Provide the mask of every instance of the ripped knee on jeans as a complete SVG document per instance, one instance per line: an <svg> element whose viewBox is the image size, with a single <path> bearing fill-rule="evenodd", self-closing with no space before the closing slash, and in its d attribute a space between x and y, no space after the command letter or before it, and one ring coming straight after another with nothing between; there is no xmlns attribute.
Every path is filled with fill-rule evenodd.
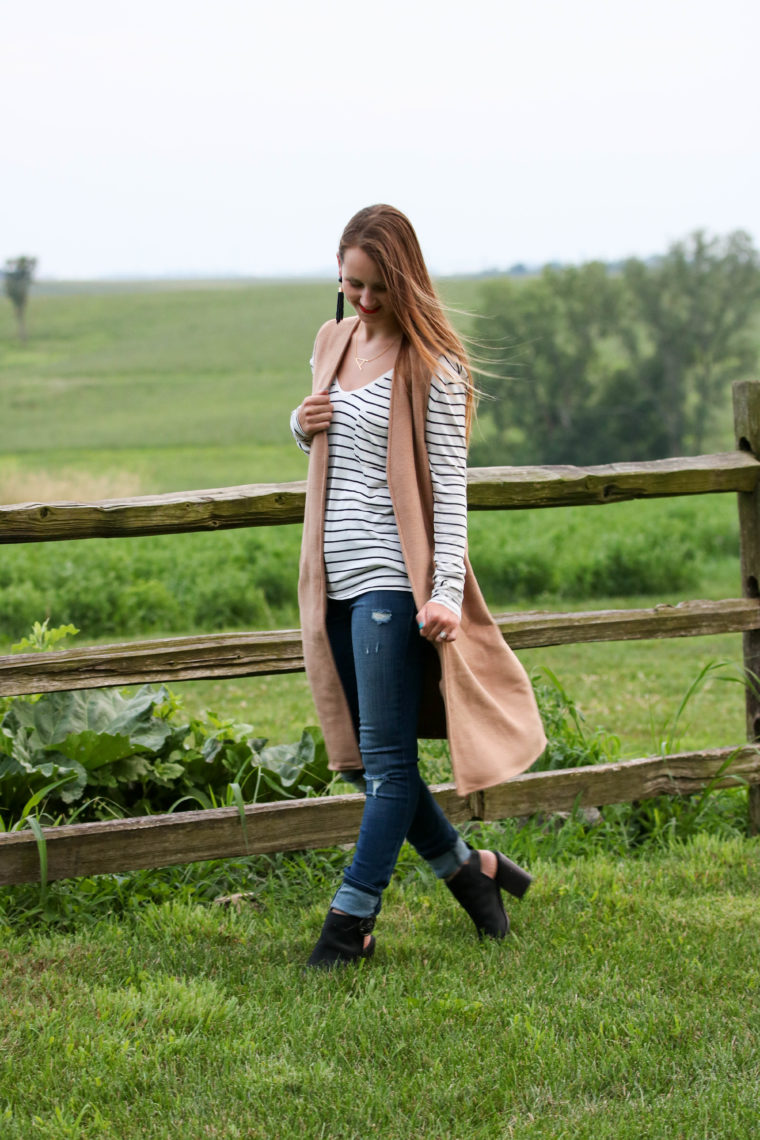
<svg viewBox="0 0 760 1140"><path fill-rule="evenodd" d="M369 776L365 776L366 794L367 796L376 797L385 780L384 776L373 777Z"/></svg>

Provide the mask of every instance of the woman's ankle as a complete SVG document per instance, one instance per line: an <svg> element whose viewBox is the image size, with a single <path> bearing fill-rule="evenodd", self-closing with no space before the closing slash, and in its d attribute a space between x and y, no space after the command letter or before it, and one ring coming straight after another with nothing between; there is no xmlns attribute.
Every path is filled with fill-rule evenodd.
<svg viewBox="0 0 760 1140"><path fill-rule="evenodd" d="M480 867L481 873L485 874L488 878L494 879L496 875L498 865L495 853L489 850L481 850L479 853Z"/></svg>
<svg viewBox="0 0 760 1140"><path fill-rule="evenodd" d="M495 879L498 866L497 858L494 852L487 850L480 850L478 851L472 851L468 860L462 864L450 875L445 876L445 881L449 882L455 878L462 869L469 862L473 855L477 855L477 860L480 872L490 879Z"/></svg>

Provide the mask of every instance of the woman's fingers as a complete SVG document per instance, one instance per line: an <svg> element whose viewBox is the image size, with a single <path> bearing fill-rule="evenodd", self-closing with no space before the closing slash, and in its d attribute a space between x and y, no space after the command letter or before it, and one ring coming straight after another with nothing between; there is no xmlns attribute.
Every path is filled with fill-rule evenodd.
<svg viewBox="0 0 760 1140"><path fill-rule="evenodd" d="M427 602L417 614L417 623L421 635L431 642L450 641L456 640L460 622L455 613L442 604L431 602Z"/></svg>
<svg viewBox="0 0 760 1140"><path fill-rule="evenodd" d="M319 393L306 398L298 410L298 420L304 432L309 435L313 435L325 430L329 427L333 412L333 407L327 393Z"/></svg>

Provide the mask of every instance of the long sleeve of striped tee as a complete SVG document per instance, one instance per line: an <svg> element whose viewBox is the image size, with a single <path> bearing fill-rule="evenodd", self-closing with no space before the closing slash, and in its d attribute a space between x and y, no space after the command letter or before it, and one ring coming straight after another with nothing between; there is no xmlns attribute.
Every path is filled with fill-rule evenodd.
<svg viewBox="0 0 760 1140"><path fill-rule="evenodd" d="M431 600L445 605L460 616L465 574L464 559L467 543L467 488L466 389L464 384L435 375L431 383L426 422L426 442L434 495L434 579Z"/></svg>
<svg viewBox="0 0 760 1140"><path fill-rule="evenodd" d="M290 429L294 439L300 449L308 455L310 452L310 438L302 429L298 416L298 410L297 408L292 411L290 419Z"/></svg>

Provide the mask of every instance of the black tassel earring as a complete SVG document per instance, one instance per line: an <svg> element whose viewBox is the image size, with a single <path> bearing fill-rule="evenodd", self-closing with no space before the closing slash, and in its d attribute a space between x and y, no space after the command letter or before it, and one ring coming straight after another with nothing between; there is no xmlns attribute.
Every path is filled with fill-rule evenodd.
<svg viewBox="0 0 760 1140"><path fill-rule="evenodd" d="M339 284L336 309L336 323L340 323L344 316L344 295L342 287L342 276L339 276Z"/></svg>

